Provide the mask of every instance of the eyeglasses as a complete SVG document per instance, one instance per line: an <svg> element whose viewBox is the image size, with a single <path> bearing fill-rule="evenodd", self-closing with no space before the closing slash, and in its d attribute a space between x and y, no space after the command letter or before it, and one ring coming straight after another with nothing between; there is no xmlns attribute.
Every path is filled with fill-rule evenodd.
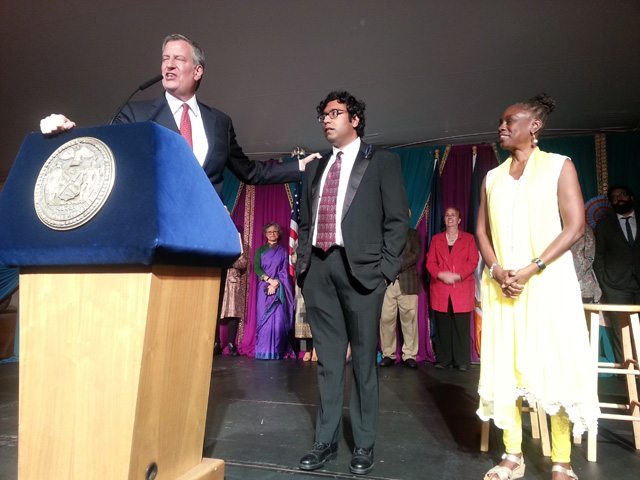
<svg viewBox="0 0 640 480"><path fill-rule="evenodd" d="M326 113L319 114L317 118L319 123L323 123L325 119L327 116L331 119L333 119L337 118L341 114L346 112L346 110L333 109Z"/></svg>

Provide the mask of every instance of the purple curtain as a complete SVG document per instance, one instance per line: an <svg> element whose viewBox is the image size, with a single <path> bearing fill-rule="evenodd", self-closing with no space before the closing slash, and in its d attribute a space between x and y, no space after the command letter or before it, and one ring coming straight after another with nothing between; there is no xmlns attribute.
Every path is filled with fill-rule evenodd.
<svg viewBox="0 0 640 480"><path fill-rule="evenodd" d="M420 260L417 265L417 269L421 285L421 289L418 299L418 327L419 347L417 357L417 361L424 361L435 362L435 356L431 340L431 328L429 316L428 284L426 280L426 257L428 237L428 229L429 219L425 214L420 220L416 227L420 237L422 255ZM401 328L397 329L400 337Z"/></svg>
<svg viewBox="0 0 640 480"><path fill-rule="evenodd" d="M239 197L232 215L233 219L237 226L243 225L241 231L249 246L249 265L247 269L247 279L248 287L246 315L239 333L238 344L238 349L241 355L255 356L256 312L256 299L257 279L253 266L254 251L266 242L262 229L264 225L270 222L276 222L281 226L283 234L279 243L287 250L288 236L291 207L285 185L242 185Z"/></svg>
<svg viewBox="0 0 640 480"><path fill-rule="evenodd" d="M476 219L479 196L475 197L474 193L479 190L473 188L473 178L482 180L487 171L498 165L497 159L492 146L484 144L476 147L476 161L474 170L473 157L474 147L470 145L451 146L441 177L442 198L443 210L449 207L457 207L461 214L461 226L469 228L469 218ZM470 331L471 360L475 362L479 361L479 355L477 350L475 317L472 311ZM475 227L469 232L475 235Z"/></svg>
<svg viewBox="0 0 640 480"><path fill-rule="evenodd" d="M463 229L467 222L469 201L471 192L472 164L473 158L472 145L451 146L441 177L442 201L443 213L446 208L452 207L456 207L460 210L461 218L461 226Z"/></svg>

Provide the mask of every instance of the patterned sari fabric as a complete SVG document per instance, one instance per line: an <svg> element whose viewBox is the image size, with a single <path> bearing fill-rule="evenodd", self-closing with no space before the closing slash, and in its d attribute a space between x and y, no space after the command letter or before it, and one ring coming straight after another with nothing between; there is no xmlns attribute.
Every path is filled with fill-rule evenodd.
<svg viewBox="0 0 640 480"><path fill-rule="evenodd" d="M516 398L523 396L531 403L538 401L551 416L564 408L574 426L574 435L597 427L598 406L595 366L589 352L588 335L581 299L580 289L574 268L571 252L567 251L528 281L522 293L515 299L504 297L498 283L490 278L486 267L482 281L482 299L483 319L481 373L479 386L480 404L477 414L483 419L493 418L499 428L508 429L513 426L516 413ZM520 179L516 180L509 175L510 158L486 175L487 208L493 247L500 265L507 269L517 269L526 266L558 236L562 229L558 206L557 188L559 176L566 157L535 150L532 154Z"/></svg>
<svg viewBox="0 0 640 480"><path fill-rule="evenodd" d="M279 359L294 353L289 340L293 327L294 294L290 278L288 274L288 254L285 248L280 245L276 245L272 248L261 249L260 263L263 270L270 278L279 280L280 284L275 294L267 295L267 285L264 281L258 284L256 312L256 332L255 355L256 359Z"/></svg>

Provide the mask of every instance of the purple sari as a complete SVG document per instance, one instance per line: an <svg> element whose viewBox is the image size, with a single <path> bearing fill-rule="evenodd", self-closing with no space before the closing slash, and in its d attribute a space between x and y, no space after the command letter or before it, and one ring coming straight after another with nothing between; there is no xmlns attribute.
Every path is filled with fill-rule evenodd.
<svg viewBox="0 0 640 480"><path fill-rule="evenodd" d="M267 295L267 283L259 282L257 290L255 358L260 359L280 359L293 352L289 340L293 325L294 298L293 289L288 273L288 254L284 247L279 244L274 247L265 249L260 258L261 267L268 276L279 281L280 285L274 295Z"/></svg>

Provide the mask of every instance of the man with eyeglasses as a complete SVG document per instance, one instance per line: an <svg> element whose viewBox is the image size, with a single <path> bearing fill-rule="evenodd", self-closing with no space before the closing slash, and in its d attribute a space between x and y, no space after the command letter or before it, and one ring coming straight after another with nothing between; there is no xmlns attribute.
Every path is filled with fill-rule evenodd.
<svg viewBox="0 0 640 480"><path fill-rule="evenodd" d="M162 83L165 93L154 100L134 102L126 104L112 122L117 124L152 121L181 134L189 144L219 196L222 194L223 176L225 165L242 181L248 184L279 183L298 181L305 164L318 154L313 154L298 162L288 162L281 164L252 161L243 152L237 141L231 118L221 111L206 105L196 99L196 92L204 75L205 65L204 52L196 42L181 34L174 34L166 36L162 45L162 58L161 65ZM76 124L63 115L53 114L41 120L41 132L48 135L56 134L73 128Z"/></svg>
<svg viewBox="0 0 640 480"><path fill-rule="evenodd" d="M376 359L380 315L386 286L397 277L401 267L401 253L406 241L408 226L407 203L398 156L361 141L365 128L364 104L347 92L331 92L316 108L325 138L332 146L331 152L308 164L304 173L301 199L297 272L318 357L318 382L320 401L316 423L315 441L311 449L300 459L299 468L303 470L315 470L323 467L326 462L336 457L341 428L345 367L345 353L350 342L352 355L351 366L353 371L350 404L350 415L355 445L349 469L353 474L367 474L372 470L378 407L378 386Z"/></svg>

